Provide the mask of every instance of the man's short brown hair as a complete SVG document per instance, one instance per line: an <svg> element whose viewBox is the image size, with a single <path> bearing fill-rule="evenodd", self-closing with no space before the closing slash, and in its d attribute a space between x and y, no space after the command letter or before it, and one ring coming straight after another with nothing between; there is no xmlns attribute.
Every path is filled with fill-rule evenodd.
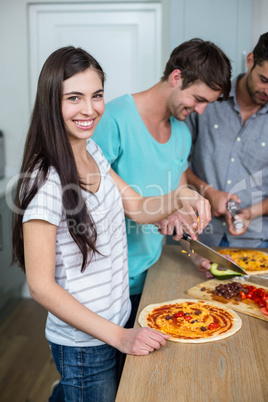
<svg viewBox="0 0 268 402"><path fill-rule="evenodd" d="M231 65L230 61L223 51L213 43L208 41L204 41L198 38L194 38L181 44L173 50L167 63L161 81L167 81L170 74L176 69L180 69L183 81L182 90L199 81L204 83L213 90L220 90L223 95L223 99L227 100L231 87Z"/></svg>
<svg viewBox="0 0 268 402"><path fill-rule="evenodd" d="M255 47L253 51L254 59L254 64L253 68L257 65L261 65L264 61L268 61L268 32L261 35L258 42Z"/></svg>

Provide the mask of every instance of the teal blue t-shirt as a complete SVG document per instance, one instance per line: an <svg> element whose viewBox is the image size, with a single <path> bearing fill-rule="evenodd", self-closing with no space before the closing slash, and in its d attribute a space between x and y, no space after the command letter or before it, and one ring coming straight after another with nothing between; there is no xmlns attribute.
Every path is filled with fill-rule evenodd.
<svg viewBox="0 0 268 402"><path fill-rule="evenodd" d="M183 172L187 167L187 161L191 146L191 135L186 124L171 117L171 137L167 143L161 144L154 139L147 129L136 107L133 97L129 95L125 95L108 103L104 114L94 132L93 140L99 145L114 171L128 184L144 197L164 195L174 190L178 187ZM162 248L162 237L154 225L139 225L126 217L126 226L128 249L130 294L132 295L141 293L148 268L154 264L160 256Z"/></svg>

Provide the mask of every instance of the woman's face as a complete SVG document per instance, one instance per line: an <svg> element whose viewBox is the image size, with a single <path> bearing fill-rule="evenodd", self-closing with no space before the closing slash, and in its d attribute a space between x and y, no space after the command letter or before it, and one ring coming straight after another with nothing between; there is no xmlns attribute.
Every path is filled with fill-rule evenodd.
<svg viewBox="0 0 268 402"><path fill-rule="evenodd" d="M62 103L62 114L64 122L70 141L81 140L85 140L91 137L104 111L105 107L103 95L103 87L101 79L96 71L92 69L88 69L71 77L63 82Z"/></svg>

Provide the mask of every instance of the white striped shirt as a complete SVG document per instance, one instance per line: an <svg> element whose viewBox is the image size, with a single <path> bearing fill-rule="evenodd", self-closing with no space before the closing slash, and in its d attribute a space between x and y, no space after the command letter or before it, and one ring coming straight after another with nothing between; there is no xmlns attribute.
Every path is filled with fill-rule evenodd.
<svg viewBox="0 0 268 402"><path fill-rule="evenodd" d="M23 222L35 219L45 220L57 226L55 279L57 283L88 308L99 315L121 326L125 324L129 316L131 307L129 297L127 252L125 220L121 196L113 182L109 172L110 166L104 157L100 149L93 140L88 140L87 149L98 165L102 177L98 191L92 194L82 190L82 193L92 217L96 225L98 236L96 246L101 255L95 254L93 258L82 274L81 272L82 256L78 247L71 237L67 227L66 215L63 210L62 199L63 190L59 177L54 168L50 168L48 178L29 205L23 217ZM46 338L53 343L69 346L95 346L104 343L68 325L50 313L48 313L46 328ZM85 225L81 224L78 230L86 230Z"/></svg>

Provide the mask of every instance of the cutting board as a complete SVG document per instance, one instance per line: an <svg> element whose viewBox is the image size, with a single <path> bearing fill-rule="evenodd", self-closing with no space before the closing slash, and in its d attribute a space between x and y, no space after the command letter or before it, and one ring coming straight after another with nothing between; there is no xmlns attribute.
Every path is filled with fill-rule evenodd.
<svg viewBox="0 0 268 402"><path fill-rule="evenodd" d="M193 287L187 291L187 294L196 298L200 300L204 300L213 301L219 302L232 309L237 311L260 319L268 322L268 316L262 314L258 305L249 299L238 302L233 299L228 300L223 297L215 295L212 292L218 284L226 284L232 280L224 280L212 279L205 282L199 284ZM236 279L235 282L239 282L242 284L252 285L256 287L261 287L268 292L268 287L257 285L254 283L242 281ZM205 288L205 291L200 289Z"/></svg>

